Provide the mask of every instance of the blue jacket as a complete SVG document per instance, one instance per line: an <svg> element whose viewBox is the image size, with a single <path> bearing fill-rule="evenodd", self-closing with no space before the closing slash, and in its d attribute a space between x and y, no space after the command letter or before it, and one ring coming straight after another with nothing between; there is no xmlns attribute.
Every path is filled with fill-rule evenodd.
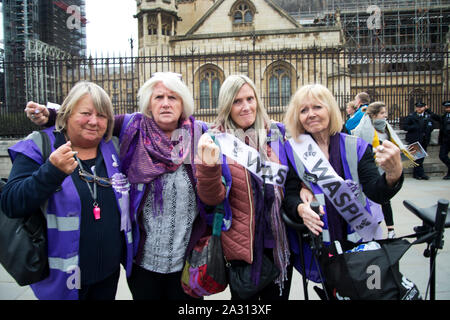
<svg viewBox="0 0 450 320"><path fill-rule="evenodd" d="M361 120L364 115L364 111L363 113L362 108L363 107L366 105L362 106L355 112L353 116L349 118L345 124L345 128L346 128L348 133L351 134L351 130L355 129L357 127Z"/></svg>

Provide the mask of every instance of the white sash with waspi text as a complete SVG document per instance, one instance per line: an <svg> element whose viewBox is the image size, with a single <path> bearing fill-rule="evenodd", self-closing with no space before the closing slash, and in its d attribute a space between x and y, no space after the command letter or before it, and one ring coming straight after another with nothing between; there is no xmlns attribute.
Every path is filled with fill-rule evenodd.
<svg viewBox="0 0 450 320"><path fill-rule="evenodd" d="M247 145L233 135L226 133L221 133L214 136L219 145L221 152L241 165L251 172L260 179L266 183L283 187L286 180L288 170L288 166L269 161L263 161L258 151L255 149Z"/></svg>
<svg viewBox="0 0 450 320"><path fill-rule="evenodd" d="M326 197L331 201L338 212L346 221L361 237L365 241L382 238L383 232L374 216L370 214L358 200L355 194L345 181L337 174L316 143L309 134L303 134L298 137L297 142L292 138L288 140L297 156L302 162L306 169L317 178L316 182L323 192Z"/></svg>

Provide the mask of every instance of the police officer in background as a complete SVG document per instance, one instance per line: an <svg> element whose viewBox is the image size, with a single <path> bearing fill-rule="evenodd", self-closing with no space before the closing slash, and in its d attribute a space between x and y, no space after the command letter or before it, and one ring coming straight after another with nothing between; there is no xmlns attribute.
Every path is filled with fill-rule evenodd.
<svg viewBox="0 0 450 320"><path fill-rule="evenodd" d="M433 129L433 120L439 121L440 117L429 110L427 104L420 101L415 103L415 111L406 117L404 127L403 129L407 131L406 136L406 140L409 145L415 142L419 142L422 146L425 151L427 150L427 147L430 141L431 133ZM413 178L420 180L429 180L429 176L425 175L423 164L424 158L416 160L416 163L420 166L414 167L413 172Z"/></svg>
<svg viewBox="0 0 450 320"><path fill-rule="evenodd" d="M439 157L442 162L447 166L447 174L442 178L445 180L450 180L450 159L448 155L450 148L450 101L443 101L443 105L445 109L445 113L441 116L440 123L440 129L439 140L440 148Z"/></svg>

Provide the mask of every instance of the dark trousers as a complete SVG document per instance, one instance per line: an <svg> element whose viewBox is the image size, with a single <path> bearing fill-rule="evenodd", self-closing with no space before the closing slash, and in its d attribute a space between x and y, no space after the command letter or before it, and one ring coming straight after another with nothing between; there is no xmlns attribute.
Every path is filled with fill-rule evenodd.
<svg viewBox="0 0 450 320"><path fill-rule="evenodd" d="M78 291L79 295L79 300L115 300L120 273L120 268L115 272L109 276L105 279L99 282L93 284L87 285L82 285L80 290Z"/></svg>
<svg viewBox="0 0 450 320"><path fill-rule="evenodd" d="M386 202L387 203L382 204L382 209L385 220L386 226L394 226L393 215L392 207L390 201Z"/></svg>
<svg viewBox="0 0 450 320"><path fill-rule="evenodd" d="M440 147L439 158L447 167L448 172L447 175L449 175L450 173L450 159L448 155L448 154L450 151L450 141L446 142L443 142Z"/></svg>
<svg viewBox="0 0 450 320"><path fill-rule="evenodd" d="M415 161L418 165L418 166L413 168L413 177L421 177L425 176L424 168L423 167L423 163L425 159L425 157L418 160L415 160ZM428 143L423 143L425 142L421 143L421 144L424 150L427 151L427 149Z"/></svg>
<svg viewBox="0 0 450 320"><path fill-rule="evenodd" d="M418 166L413 168L413 177L422 177L425 175L425 171L423 168L423 163L425 160L425 158L421 158L423 159L415 160L415 161L418 165ZM423 150L427 151L428 146L428 142L421 142L419 141L422 146Z"/></svg>
<svg viewBox="0 0 450 320"><path fill-rule="evenodd" d="M280 297L280 289L279 285L274 282L272 282L259 292L250 298L246 299L248 301L258 301L256 300L265 301L285 301L289 299L290 290L293 270L293 265L292 260L290 264L287 268L287 279L284 283L284 287L282 291L282 295ZM231 300L236 301L242 300L236 294L230 286Z"/></svg>
<svg viewBox="0 0 450 320"><path fill-rule="evenodd" d="M182 271L178 272L166 274L156 273L145 269L134 263L133 265L131 276L127 278L128 284L134 300L192 300L190 301L199 300L188 295L184 292L181 286L181 277Z"/></svg>
<svg viewBox="0 0 450 320"><path fill-rule="evenodd" d="M416 177L421 177L425 175L423 166L424 158L420 159L414 161L419 165L415 167L413 169L413 176Z"/></svg>

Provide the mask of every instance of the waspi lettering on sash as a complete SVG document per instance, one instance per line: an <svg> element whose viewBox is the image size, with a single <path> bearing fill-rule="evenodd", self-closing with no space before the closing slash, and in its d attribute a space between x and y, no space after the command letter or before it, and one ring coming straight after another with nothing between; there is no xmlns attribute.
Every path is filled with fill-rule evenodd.
<svg viewBox="0 0 450 320"><path fill-rule="evenodd" d="M286 180L288 170L288 166L269 161L263 161L259 152L255 149L247 145L234 136L226 133L222 133L215 136L216 140L220 146L221 152L241 165L251 172L260 179L266 183L283 187Z"/></svg>
<svg viewBox="0 0 450 320"><path fill-rule="evenodd" d="M335 172L331 165L310 135L303 134L299 136L298 140L291 138L289 142L293 150L301 160L307 171L316 178L314 182L321 188L324 194L333 204L338 212L346 221L361 237L365 241L382 238L382 230L374 216L370 214L357 198L354 188L346 181Z"/></svg>

